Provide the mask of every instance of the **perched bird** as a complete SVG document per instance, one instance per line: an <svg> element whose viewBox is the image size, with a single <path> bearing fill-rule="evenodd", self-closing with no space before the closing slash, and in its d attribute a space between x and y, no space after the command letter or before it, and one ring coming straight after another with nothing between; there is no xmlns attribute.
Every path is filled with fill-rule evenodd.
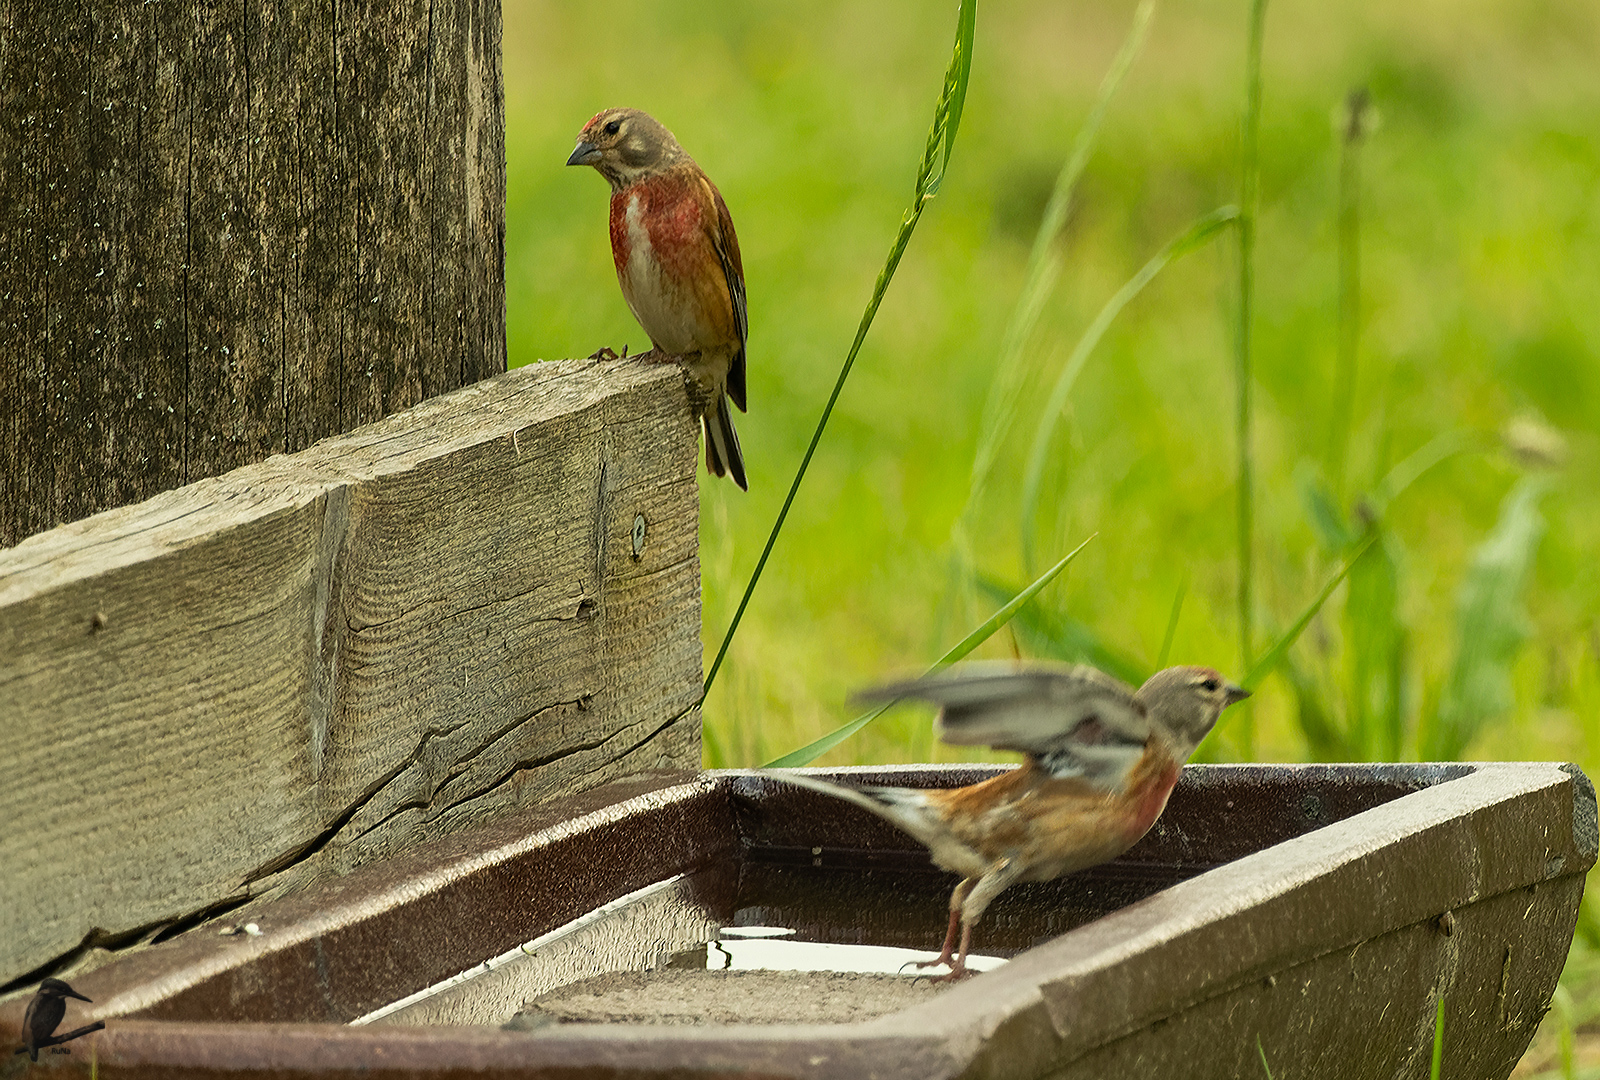
<svg viewBox="0 0 1600 1080"><path fill-rule="evenodd" d="M940 957L917 966L949 965L941 980L964 977L972 930L992 900L1015 882L1048 880L1111 860L1138 842L1161 814L1182 767L1226 707L1249 696L1249 692L1203 667L1171 667L1155 674L1138 691L1094 668L1054 663L973 663L860 694L864 700L922 699L940 705L937 732L947 743L1021 751L1027 756L1019 769L959 789L854 788L798 774L773 772L774 777L850 801L890 821L927 846L936 865L963 876L951 897L947 934ZM958 923L961 927L960 950L952 956Z"/></svg>
<svg viewBox="0 0 1600 1080"><path fill-rule="evenodd" d="M66 1009L65 998L70 997L87 1002L91 1000L76 991L64 981L47 977L41 983L34 997L26 1009L23 1026L26 1044L14 1053L28 1052L31 1061L37 1061L39 1049L53 1046L104 1027L103 1021L58 1037L53 1034L64 1017Z"/></svg>
<svg viewBox="0 0 1600 1080"><path fill-rule="evenodd" d="M717 188L662 124L637 109L615 108L599 112L583 127L567 165L591 165L611 184L610 237L616 272L626 303L652 341L657 358L675 360L684 367L694 414L704 422L708 470L718 476L729 475L747 491L744 463L727 401L746 411L745 347L748 333L745 285L740 251L730 214Z"/></svg>

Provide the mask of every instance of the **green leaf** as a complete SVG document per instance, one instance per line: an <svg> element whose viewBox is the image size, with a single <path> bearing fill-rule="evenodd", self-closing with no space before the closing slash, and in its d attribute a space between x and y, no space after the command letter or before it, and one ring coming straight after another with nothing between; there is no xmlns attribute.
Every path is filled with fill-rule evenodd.
<svg viewBox="0 0 1600 1080"><path fill-rule="evenodd" d="M1097 97L1061 169L1035 235L1018 300L1008 322L995 363L995 374L984 406L965 506L957 519L956 533L962 535L967 518L980 498L1015 415L1022 384L1022 363L1026 346L1060 273L1059 237L1065 225L1073 193L1091 155L1111 101L1141 47L1154 12L1154 0L1141 0L1126 38L1102 82Z"/></svg>
<svg viewBox="0 0 1600 1080"><path fill-rule="evenodd" d="M1284 657L1332 593L1350 572L1355 563L1376 539L1376 534L1369 534L1361 543L1352 557L1326 585L1291 627L1254 665L1241 684L1245 689L1254 690L1282 661Z"/></svg>
<svg viewBox="0 0 1600 1080"><path fill-rule="evenodd" d="M1442 992L1436 1007L1435 1027L1429 1075L1431 1080L1440 1080L1441 1072L1444 1041L1444 1021L1445 999Z"/></svg>
<svg viewBox="0 0 1600 1080"><path fill-rule="evenodd" d="M937 660L928 670L933 671L954 663L968 655L1008 622L1041 590L1047 585L1094 539L1093 534L1037 579ZM890 706L890 702L863 715L809 744L767 763L763 768L794 768L806 765L858 732Z"/></svg>
<svg viewBox="0 0 1600 1080"><path fill-rule="evenodd" d="M1335 723L1327 708L1328 695L1313 676L1295 663L1292 655L1286 655L1280 670L1295 695L1297 723L1315 759L1323 761L1345 761L1354 756L1344 734Z"/></svg>
<svg viewBox="0 0 1600 1080"><path fill-rule="evenodd" d="M1355 540L1356 536L1336 500L1314 468L1306 462L1296 469L1295 479L1306 515L1325 552L1335 553L1343 551Z"/></svg>
<svg viewBox="0 0 1600 1080"><path fill-rule="evenodd" d="M1155 666L1156 670L1162 670L1167 666L1189 585L1189 578L1185 576L1175 593L1163 639Z"/></svg>
<svg viewBox="0 0 1600 1080"><path fill-rule="evenodd" d="M1151 673L1143 664L1105 643L1093 629L1078 620L1046 610L1042 605L1032 605L1017 615L1016 627L1032 651L1050 658L1089 664L1113 675L1134 686L1140 685ZM981 591L998 601L1015 595L1015 588L987 577L980 577L977 583Z"/></svg>
<svg viewBox="0 0 1600 1080"><path fill-rule="evenodd" d="M1080 338L1058 376L1038 423L1025 466L1020 516L1024 568L1032 569L1032 543L1043 469L1050 442L1076 380L1094 349L1118 314L1169 263L1198 248L1238 218L1237 208L1225 206L1204 215L1171 241L1108 300Z"/></svg>
<svg viewBox="0 0 1600 1080"><path fill-rule="evenodd" d="M1528 476L1519 481L1504 500L1497 524L1476 552L1457 596L1456 654L1435 717L1426 729L1419 749L1425 760L1456 760L1486 722L1510 710L1513 704L1511 667L1529 633L1522 601L1523 586L1543 532L1543 520L1537 505L1547 486L1542 477Z"/></svg>
<svg viewBox="0 0 1600 1080"><path fill-rule="evenodd" d="M1400 612L1399 570L1394 552L1395 542L1387 531L1376 525L1377 538L1356 561L1349 575L1349 588L1345 603L1344 618L1348 648L1347 686L1350 748L1344 757L1362 761L1391 761L1399 758L1403 737L1403 701L1407 639Z"/></svg>
<svg viewBox="0 0 1600 1080"><path fill-rule="evenodd" d="M1489 449L1494 443L1476 432L1445 432L1435 437L1394 466L1374 488L1367 502L1367 509L1374 517L1382 517L1390 503L1430 470L1457 455Z"/></svg>

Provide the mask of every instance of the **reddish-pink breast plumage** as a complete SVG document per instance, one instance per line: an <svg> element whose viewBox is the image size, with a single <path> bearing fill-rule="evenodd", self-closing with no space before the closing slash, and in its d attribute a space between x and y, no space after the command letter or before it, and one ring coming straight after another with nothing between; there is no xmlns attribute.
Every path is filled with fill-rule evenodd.
<svg viewBox="0 0 1600 1080"><path fill-rule="evenodd" d="M730 475L741 488L748 486L730 407L746 408L745 345L748 332L746 294L738 244L726 206L712 183L663 126L637 109L604 109L586 124L568 164L592 164L610 181L609 232L616 275L629 308L651 339L655 356L677 361L684 369L690 407L705 426L708 469L715 475Z"/></svg>

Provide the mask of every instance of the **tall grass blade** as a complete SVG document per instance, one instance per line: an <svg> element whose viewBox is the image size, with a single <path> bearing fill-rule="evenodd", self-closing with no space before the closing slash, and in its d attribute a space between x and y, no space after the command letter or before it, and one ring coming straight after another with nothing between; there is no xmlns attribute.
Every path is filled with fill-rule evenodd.
<svg viewBox="0 0 1600 1080"><path fill-rule="evenodd" d="M1224 206L1204 215L1171 241L1109 299L1079 339L1057 379L1038 423L1025 466L1021 511L1021 530L1024 570L1030 573L1033 567L1033 538L1041 478L1050 442L1074 384L1092 352L1118 314L1168 264L1201 246L1240 216L1236 207Z"/></svg>
<svg viewBox="0 0 1600 1080"><path fill-rule="evenodd" d="M965 657L1007 623L1040 591L1047 585L1095 538L1091 535L942 656L929 668L930 672L954 663ZM890 702L863 715L805 746L767 763L763 768L794 768L806 765L859 731L894 703Z"/></svg>
<svg viewBox="0 0 1600 1080"><path fill-rule="evenodd" d="M1380 481L1366 500L1366 506L1373 516L1382 517L1391 503L1411 485L1436 466L1460 454L1483 451L1492 447L1494 443L1479 433L1456 431L1443 433L1435 437L1394 466Z"/></svg>
<svg viewBox="0 0 1600 1080"><path fill-rule="evenodd" d="M880 272L852 344L768 538L704 682L701 703L709 693L761 575L768 560L834 408L879 307L923 211L942 183L957 133L970 78L977 0L961 0L952 56L918 172L912 206L906 211L884 266Z"/></svg>
<svg viewBox="0 0 1600 1080"><path fill-rule="evenodd" d="M1295 697L1297 723L1315 761L1347 761L1355 756L1348 739L1329 711L1328 704L1332 697L1315 677L1295 662L1292 654L1286 654L1281 666L1281 670Z"/></svg>
<svg viewBox="0 0 1600 1080"><path fill-rule="evenodd" d="M1155 666L1156 671L1162 670L1167 666L1182 610L1190 583L1186 574L1175 593L1163 639Z"/></svg>
<svg viewBox="0 0 1600 1080"><path fill-rule="evenodd" d="M1334 575L1291 627L1250 669L1240 685L1253 691L1278 665L1333 592L1349 573L1355 564L1376 539L1376 534L1369 534L1359 545L1354 553L1341 569Z"/></svg>
<svg viewBox="0 0 1600 1080"><path fill-rule="evenodd" d="M1440 1080L1444 1042L1444 1018L1445 1002L1444 995L1441 993L1436 1009L1435 1027L1430 1068L1430 1080Z"/></svg>
<svg viewBox="0 0 1600 1080"><path fill-rule="evenodd" d="M1337 351L1327 469L1336 497L1344 493L1350 430L1353 418L1360 331L1360 278L1359 257L1360 235L1360 149L1368 130L1369 96L1365 88L1357 88L1347 96L1339 123L1340 153L1338 232L1339 292Z"/></svg>
<svg viewBox="0 0 1600 1080"><path fill-rule="evenodd" d="M996 374L983 410L966 505L957 520L957 532L961 533L988 480L1001 446L1013 420L1022 383L1022 355L1060 273L1059 236L1065 225L1073 193L1094 148L1109 105L1144 41L1155 7L1154 0L1141 0L1129 31L1100 86L1098 95L1056 180L1033 243L1018 300L1006 328L996 364Z"/></svg>
<svg viewBox="0 0 1600 1080"><path fill-rule="evenodd" d="M1259 1033L1256 1040L1259 1057L1267 1080L1273 1080L1272 1074L1266 1057L1261 1039Z"/></svg>
<svg viewBox="0 0 1600 1080"><path fill-rule="evenodd" d="M1295 472L1295 478L1306 517L1324 551L1334 554L1344 551L1358 536L1331 491L1326 487L1316 469L1307 462L1302 462Z"/></svg>
<svg viewBox="0 0 1600 1080"><path fill-rule="evenodd" d="M1012 624L1013 631L1019 633L1032 653L1049 658L1089 664L1135 686L1140 684L1152 673L1145 665L1105 642L1091 627L1066 615L1051 612L1042 604L1033 604L1021 611ZM976 580L980 590L998 603L1015 594L1015 588L988 577L980 577Z"/></svg>
<svg viewBox="0 0 1600 1080"><path fill-rule="evenodd" d="M1573 1080L1576 1074L1574 1055L1574 1025L1575 1004L1571 993L1564 985L1558 985L1553 994L1551 1002L1558 1024L1558 1048L1560 1063L1560 1074L1563 1080Z"/></svg>
<svg viewBox="0 0 1600 1080"><path fill-rule="evenodd" d="M1457 595L1456 654L1435 716L1419 746L1423 760L1456 760L1466 748L1484 724L1512 708L1511 667L1530 630L1522 602L1523 586L1543 532L1543 519L1537 506L1548 485L1542 476L1525 476L1506 497L1494 529L1477 550Z"/></svg>
<svg viewBox="0 0 1600 1080"><path fill-rule="evenodd" d="M1361 761L1390 761L1399 759L1404 733L1403 700L1407 638L1400 612L1400 574L1391 534L1379 524L1374 526L1376 539L1356 561L1350 573L1344 615L1348 648L1348 696L1349 758Z"/></svg>
<svg viewBox="0 0 1600 1080"><path fill-rule="evenodd" d="M1250 668L1253 660L1253 495L1252 418L1254 285L1254 254L1259 192L1259 136L1262 87L1261 72L1266 0L1252 0L1246 62L1246 93L1241 142L1241 190L1239 228L1239 293L1235 333L1236 351L1236 442L1237 610L1241 667ZM1242 715L1241 736L1246 760L1254 759L1254 713L1247 709Z"/></svg>

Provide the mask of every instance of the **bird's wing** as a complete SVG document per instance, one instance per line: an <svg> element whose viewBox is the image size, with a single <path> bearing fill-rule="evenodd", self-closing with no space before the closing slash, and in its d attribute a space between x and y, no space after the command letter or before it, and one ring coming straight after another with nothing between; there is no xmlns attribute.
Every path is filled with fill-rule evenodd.
<svg viewBox="0 0 1600 1080"><path fill-rule="evenodd" d="M1028 753L1055 777L1082 777L1099 787L1115 788L1139 757L1152 731L1148 716L1128 685L1092 667L1050 663L995 662L966 664L867 692L865 700L919 699L941 706L936 730L944 741L958 745L982 745Z"/></svg>
<svg viewBox="0 0 1600 1080"><path fill-rule="evenodd" d="M708 178L702 177L716 210L715 224L710 230L711 239L726 280L732 308L735 326L740 345L731 360L726 385L728 395L741 411L746 411L745 343L748 338L747 302L740 250L730 214L720 193Z"/></svg>

